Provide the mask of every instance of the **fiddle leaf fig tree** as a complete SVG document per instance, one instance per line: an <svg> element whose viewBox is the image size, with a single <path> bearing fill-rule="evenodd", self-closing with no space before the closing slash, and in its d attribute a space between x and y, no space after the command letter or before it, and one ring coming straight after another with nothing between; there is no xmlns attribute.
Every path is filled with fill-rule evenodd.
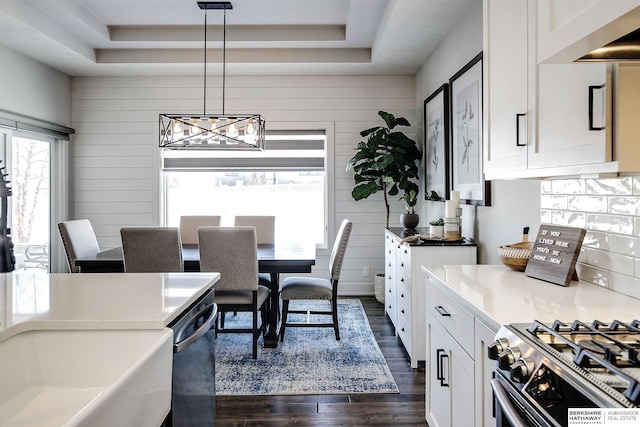
<svg viewBox="0 0 640 427"><path fill-rule="evenodd" d="M380 110L378 113L387 126L379 126L361 131L360 136L368 138L358 143L356 154L348 161L347 170L353 169L355 185L352 191L352 196L355 201L365 199L379 191L383 191L386 210L386 226L389 227L389 214L390 208L388 196L395 196L401 193L400 199L404 199L408 213L414 213L419 187L416 182L419 178L419 167L422 155L415 141L409 138L402 132L393 130L397 126L411 126L405 118L397 118L393 115Z"/></svg>

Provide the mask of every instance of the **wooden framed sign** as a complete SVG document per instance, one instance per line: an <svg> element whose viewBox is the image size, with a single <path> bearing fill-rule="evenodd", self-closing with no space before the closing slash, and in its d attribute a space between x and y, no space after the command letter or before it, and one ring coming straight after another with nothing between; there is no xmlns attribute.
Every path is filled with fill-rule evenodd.
<svg viewBox="0 0 640 427"><path fill-rule="evenodd" d="M564 286L569 286L575 272L576 263L586 231L580 228L547 225L541 224L525 270L525 275L531 277Z"/></svg>

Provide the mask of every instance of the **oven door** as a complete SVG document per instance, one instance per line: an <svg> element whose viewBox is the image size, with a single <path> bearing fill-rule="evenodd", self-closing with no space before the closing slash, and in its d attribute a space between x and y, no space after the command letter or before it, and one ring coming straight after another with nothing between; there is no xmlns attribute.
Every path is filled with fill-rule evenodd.
<svg viewBox="0 0 640 427"><path fill-rule="evenodd" d="M493 390L496 422L496 427L562 427L554 421L548 419L521 394L519 390L512 385L500 372L496 371L491 382L491 386Z"/></svg>

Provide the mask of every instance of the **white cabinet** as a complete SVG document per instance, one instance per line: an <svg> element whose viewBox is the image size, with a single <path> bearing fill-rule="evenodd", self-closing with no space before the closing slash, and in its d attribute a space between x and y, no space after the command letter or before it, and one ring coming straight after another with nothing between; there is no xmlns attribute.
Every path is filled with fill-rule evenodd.
<svg viewBox="0 0 640 427"><path fill-rule="evenodd" d="M538 62L548 61L569 63L581 57L595 49L605 45L614 40L637 29L640 21L640 0L538 0Z"/></svg>
<svg viewBox="0 0 640 427"><path fill-rule="evenodd" d="M427 345L429 362L426 396L426 419L429 425L435 427L467 427L474 426L474 411L470 410L474 405L474 361L451 336L443 326L428 312L427 323L429 340Z"/></svg>
<svg viewBox="0 0 640 427"><path fill-rule="evenodd" d="M418 368L418 362L426 360L425 337L424 327L425 323L424 301L425 297L424 278L421 269L423 265L435 266L449 264L469 265L477 263L477 245L468 243L460 244L448 244L418 245L400 244L402 228L385 229L385 310L405 348L410 357L412 368Z"/></svg>
<svg viewBox="0 0 640 427"><path fill-rule="evenodd" d="M493 369L490 361L486 356L486 346L492 342L496 332L487 326L458 302L455 297L445 291L445 286L431 273L427 271L426 282L426 326L427 330L426 391L426 420L430 426L439 426L490 427L495 425L492 410L492 394L489 385Z"/></svg>
<svg viewBox="0 0 640 427"><path fill-rule="evenodd" d="M484 23L484 45L483 60L484 94L483 100L484 108L484 168L485 174L502 171L515 170L523 170L527 168L527 124L533 112L529 104L529 57L528 0L485 0L483 5Z"/></svg>
<svg viewBox="0 0 640 427"><path fill-rule="evenodd" d="M616 90L628 92L628 84L619 79L614 83L616 67L602 63L538 64L536 58L537 1L533 0L484 0L484 109L484 170L486 179L531 178L596 173L628 172L640 169L640 162L636 160L624 168L618 160L630 158L625 152L636 145L635 138L613 140L613 129L618 123L613 115L612 97Z"/></svg>
<svg viewBox="0 0 640 427"><path fill-rule="evenodd" d="M496 331L489 327L478 318L476 316L474 333L475 337L474 360L475 396L482 396L481 400L475 405L475 418L480 424L476 423L476 425L491 427L495 425L496 421L493 414L493 392L490 385L491 380L496 367L496 362L487 357L487 347L495 341Z"/></svg>

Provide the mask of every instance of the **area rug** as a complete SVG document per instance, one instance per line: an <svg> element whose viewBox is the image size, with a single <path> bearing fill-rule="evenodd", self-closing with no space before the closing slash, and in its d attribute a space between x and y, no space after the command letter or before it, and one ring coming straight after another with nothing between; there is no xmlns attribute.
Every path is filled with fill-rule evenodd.
<svg viewBox="0 0 640 427"><path fill-rule="evenodd" d="M257 359L251 359L251 339L249 334L219 334L215 343L216 361L216 395L282 395L376 393L399 393L398 388L372 332L361 303L358 299L339 299L338 307L341 340L336 342L333 328L287 328L284 342L279 342L276 349L262 349L262 338ZM229 313L226 317L226 326L231 327L241 323L250 325L250 314L240 313L236 315ZM328 301L298 302L296 308L303 308L328 309ZM300 320L294 315L290 315L290 320ZM326 304L323 308L317 304Z"/></svg>

